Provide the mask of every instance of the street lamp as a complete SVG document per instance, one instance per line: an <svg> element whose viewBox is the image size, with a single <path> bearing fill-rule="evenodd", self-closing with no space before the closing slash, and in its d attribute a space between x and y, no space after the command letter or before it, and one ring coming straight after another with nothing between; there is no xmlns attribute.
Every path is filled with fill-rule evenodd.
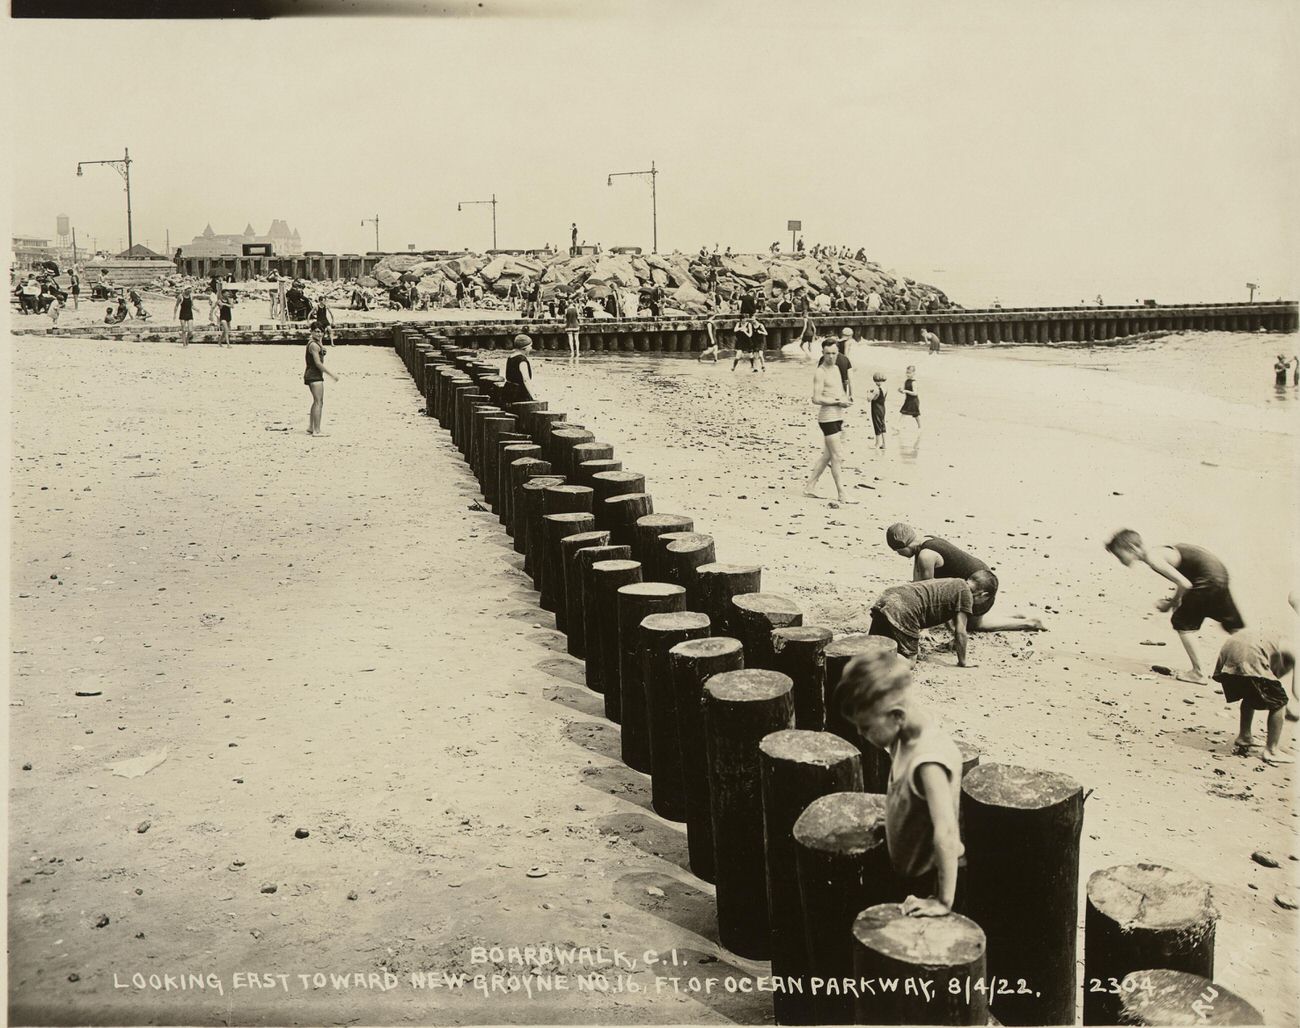
<svg viewBox="0 0 1300 1028"><path fill-rule="evenodd" d="M651 184L652 200L653 252L657 253L657 194L656 185L657 171L653 160L649 170L617 173L610 173L607 177L607 186L612 186L612 178L624 176L649 176Z"/></svg>
<svg viewBox="0 0 1300 1028"><path fill-rule="evenodd" d="M1246 285L1250 293L1250 297L1249 302L1253 303L1254 293L1258 288L1258 284L1251 282L1247 282Z"/></svg>
<svg viewBox="0 0 1300 1028"><path fill-rule="evenodd" d="M490 200L470 201L459 201L457 208L459 213L462 209L462 205L470 205L483 204L490 205L492 209L493 239L493 250L497 250L496 204L497 206L497 200L494 192Z"/></svg>
<svg viewBox="0 0 1300 1028"><path fill-rule="evenodd" d="M133 245L132 216L130 182L130 166L132 162L129 156L129 149L124 148L124 159L118 160L78 161L77 170L77 176L83 176L83 166L90 165L109 165L119 172L125 180L125 186L127 206L128 234L128 252Z"/></svg>
<svg viewBox="0 0 1300 1028"><path fill-rule="evenodd" d="M361 224L362 227L369 223L373 223L375 227L376 241L376 252L380 252L380 244L379 229L380 219L377 213L372 219L362 219Z"/></svg>

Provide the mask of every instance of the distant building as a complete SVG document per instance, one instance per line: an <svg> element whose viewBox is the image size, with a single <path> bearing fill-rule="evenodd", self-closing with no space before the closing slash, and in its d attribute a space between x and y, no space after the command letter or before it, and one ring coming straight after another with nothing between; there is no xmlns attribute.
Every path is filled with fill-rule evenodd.
<svg viewBox="0 0 1300 1028"><path fill-rule="evenodd" d="M51 240L47 238L19 236L12 236L12 246L15 267L24 270L32 267L36 262L52 258L54 254Z"/></svg>
<svg viewBox="0 0 1300 1028"><path fill-rule="evenodd" d="M193 241L180 247L183 257L201 257L240 256L243 252L243 246L248 243L271 244L275 256L301 256L304 252L300 236L297 229L290 230L286 222L278 219L272 222L266 235L258 235L249 223L242 234L216 234L209 223L201 235L194 237Z"/></svg>
<svg viewBox="0 0 1300 1028"><path fill-rule="evenodd" d="M156 253L142 244L134 244L131 248L117 255L117 257L124 258L162 259L162 255Z"/></svg>

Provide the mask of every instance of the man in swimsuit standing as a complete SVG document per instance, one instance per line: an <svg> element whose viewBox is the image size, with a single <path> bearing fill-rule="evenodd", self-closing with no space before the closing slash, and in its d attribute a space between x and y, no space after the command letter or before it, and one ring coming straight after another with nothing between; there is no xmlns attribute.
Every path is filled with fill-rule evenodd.
<svg viewBox="0 0 1300 1028"><path fill-rule="evenodd" d="M836 366L836 341L832 336L822 339L822 356L814 372L812 403L818 408L817 421L823 436L824 449L813 466L803 488L804 496L817 497L814 489L823 472L829 468L836 488L838 503L851 504L857 502L846 498L840 479L842 460L842 433L844 412L851 404Z"/></svg>
<svg viewBox="0 0 1300 1028"><path fill-rule="evenodd" d="M1122 529L1106 543L1106 549L1126 567L1141 562L1176 586L1173 595L1158 602L1155 609L1172 613L1171 624L1178 635L1192 664L1190 672L1179 672L1176 679L1200 684L1206 680L1192 638L1207 617L1218 622L1227 633L1232 634L1246 627L1229 589L1229 577L1225 565L1210 552L1196 545L1181 543L1148 549L1137 531Z"/></svg>
<svg viewBox="0 0 1300 1028"><path fill-rule="evenodd" d="M886 530L886 541L890 548L901 556L913 558L913 582L941 578L955 578L968 579L977 571L989 571L988 565L945 539L926 535L914 527L904 523L895 523ZM986 613L970 617L968 627L973 631L1046 631L1041 619L1015 616L993 617ZM989 604L990 609L996 599L997 585L995 580Z"/></svg>

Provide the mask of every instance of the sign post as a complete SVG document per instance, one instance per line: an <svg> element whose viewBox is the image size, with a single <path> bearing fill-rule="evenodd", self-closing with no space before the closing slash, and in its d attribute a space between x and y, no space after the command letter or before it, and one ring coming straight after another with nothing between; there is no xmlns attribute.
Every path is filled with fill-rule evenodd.
<svg viewBox="0 0 1300 1028"><path fill-rule="evenodd" d="M787 228L792 234L792 253L796 252L796 235L802 228L801 220L788 220L787 224Z"/></svg>

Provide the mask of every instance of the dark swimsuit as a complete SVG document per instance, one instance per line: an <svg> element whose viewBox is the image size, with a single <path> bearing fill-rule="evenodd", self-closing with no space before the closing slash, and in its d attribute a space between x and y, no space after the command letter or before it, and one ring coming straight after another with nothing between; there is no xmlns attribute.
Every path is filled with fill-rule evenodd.
<svg viewBox="0 0 1300 1028"><path fill-rule="evenodd" d="M871 401L871 411L874 433L879 436L885 434L886 426L885 394L882 386L877 386L877 394Z"/></svg>
<svg viewBox="0 0 1300 1028"><path fill-rule="evenodd" d="M915 395L907 395L900 410L900 414L911 416L919 416L920 412L919 397ZM904 389L910 392L914 390L913 379L908 378L905 382Z"/></svg>
<svg viewBox="0 0 1300 1028"><path fill-rule="evenodd" d="M309 384L316 382L324 382L324 377L323 372L314 364L310 351L310 342L305 352L306 367L304 378L304 383ZM322 344L321 348L320 359L323 364L326 355L324 346Z"/></svg>
<svg viewBox="0 0 1300 1028"><path fill-rule="evenodd" d="M529 380L532 375L531 363L525 354L511 354L507 360L505 370L505 378L510 402L519 402L528 401L530 397L521 370L521 365L527 365L529 369Z"/></svg>

